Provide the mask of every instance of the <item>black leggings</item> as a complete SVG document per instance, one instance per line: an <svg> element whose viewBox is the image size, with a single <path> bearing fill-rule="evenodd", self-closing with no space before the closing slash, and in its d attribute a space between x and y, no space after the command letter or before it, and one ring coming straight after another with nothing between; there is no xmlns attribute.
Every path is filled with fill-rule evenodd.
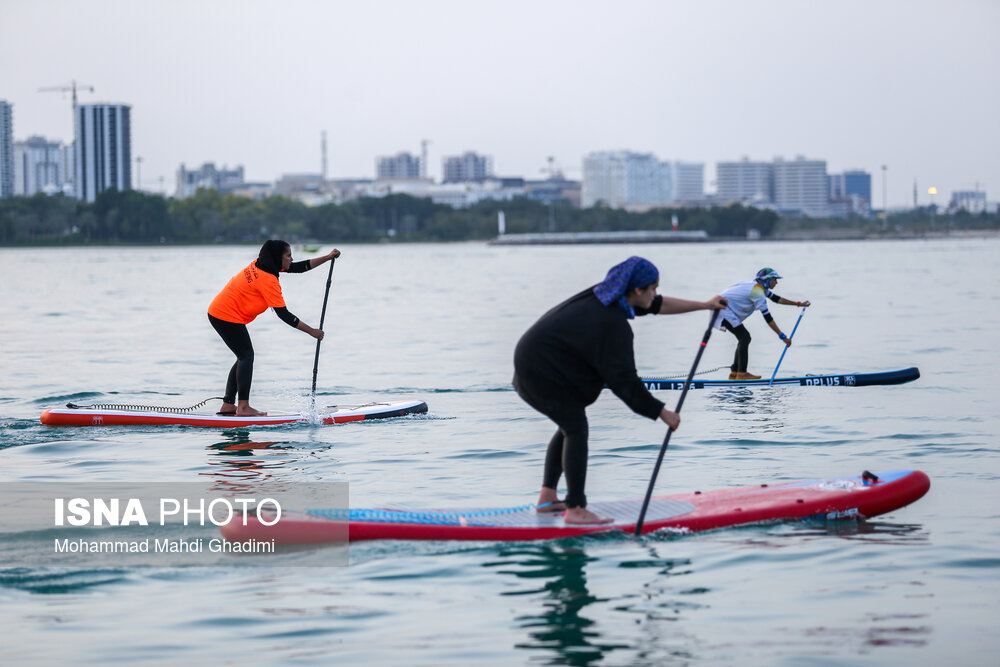
<svg viewBox="0 0 1000 667"><path fill-rule="evenodd" d="M725 319L722 324L723 328L732 333L737 337L738 343L731 369L734 372L746 372L748 367L748 353L751 336L749 332L742 323L735 328Z"/></svg>
<svg viewBox="0 0 1000 667"><path fill-rule="evenodd" d="M225 403L235 403L237 398L241 400L249 400L249 396L253 373L254 351L246 325L224 321L209 315L210 323L237 358L229 373L224 398Z"/></svg>
<svg viewBox="0 0 1000 667"><path fill-rule="evenodd" d="M565 503L568 508L587 506L585 489L588 455L588 444L589 428L584 407L570 404L558 403L537 398L516 378L514 384L518 394L530 405L556 423L558 428L550 440L545 459L542 486L556 490L561 475L565 474L567 489Z"/></svg>

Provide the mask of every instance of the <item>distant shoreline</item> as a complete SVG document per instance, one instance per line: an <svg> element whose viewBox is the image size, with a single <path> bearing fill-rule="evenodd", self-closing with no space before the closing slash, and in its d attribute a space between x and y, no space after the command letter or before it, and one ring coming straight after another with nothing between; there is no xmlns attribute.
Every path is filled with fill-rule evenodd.
<svg viewBox="0 0 1000 667"><path fill-rule="evenodd" d="M489 246L614 244L637 243L698 243L791 241L796 242L814 241L899 240L920 240L958 238L991 238L1000 237L1000 230L984 230L899 231L873 232L856 229L827 229L778 231L765 238L727 237L723 236L715 237L693 232L653 232L643 231L621 232L581 232L518 234L505 235L486 241Z"/></svg>
<svg viewBox="0 0 1000 667"><path fill-rule="evenodd" d="M654 243L734 243L851 241L910 240L924 240L994 238L1000 237L1000 229L974 229L872 232L861 230L816 229L779 231L766 237L751 239L735 236L700 236L664 238L649 232L610 232L608 237L598 240L594 238L600 232L566 233L566 235L583 234L583 240L576 241L561 239L555 242L543 240L554 233L524 234L510 235L521 237L517 242L497 242L498 236L491 239L476 238L449 240L394 240L382 239L370 241L333 241L326 242L311 240L305 245L322 247L337 244L363 245L453 243L482 243L497 246L554 245L590 245L599 244L612 245ZM36 243L0 245L0 249L108 247L192 247L239 246L258 247L259 242L245 242L199 243L195 242L173 243L134 242L102 243ZM292 241L293 246L304 245L298 241ZM536 235L539 240L529 240Z"/></svg>
<svg viewBox="0 0 1000 667"><path fill-rule="evenodd" d="M912 230L877 232L872 232L860 230L815 229L817 230L792 230L775 232L766 239L772 241L808 241L831 240L911 240L955 238L972 238L981 237L992 238L1000 236L1000 230L994 229L919 230Z"/></svg>
<svg viewBox="0 0 1000 667"><path fill-rule="evenodd" d="M505 234L488 241L489 245L552 245L626 243L679 243L706 242L711 239L705 231L638 231L580 232L558 232Z"/></svg>

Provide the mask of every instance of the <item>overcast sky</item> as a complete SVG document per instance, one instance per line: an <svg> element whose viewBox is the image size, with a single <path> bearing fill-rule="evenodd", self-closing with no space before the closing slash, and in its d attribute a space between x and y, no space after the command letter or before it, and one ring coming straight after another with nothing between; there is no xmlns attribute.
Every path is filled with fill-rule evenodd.
<svg viewBox="0 0 1000 667"><path fill-rule="evenodd" d="M0 0L0 97L14 104L14 139L37 135L69 142L73 138L70 95L37 90L76 81L95 88L79 94L80 101L131 104L133 157L142 156L142 188L173 190L178 164L244 165L248 180L273 181L283 173L321 171L320 132L327 131L329 177L373 177L375 157L405 151L419 155L421 139L430 140L429 174L439 177L442 157L470 150L493 156L496 174L541 177L548 155L571 177L580 178L582 158L589 151L622 149L654 153L661 160L704 161L706 188L713 191L716 161L805 157L826 160L829 174L860 167L873 175L873 206L882 204L882 164L887 166L889 206L911 204L916 179L921 204L929 203L928 186L937 186L939 204L955 189L986 189L991 201L1000 199L1000 38L1000 3L995 0L697 0L687 1L409 0L405 1L205 0Z"/></svg>

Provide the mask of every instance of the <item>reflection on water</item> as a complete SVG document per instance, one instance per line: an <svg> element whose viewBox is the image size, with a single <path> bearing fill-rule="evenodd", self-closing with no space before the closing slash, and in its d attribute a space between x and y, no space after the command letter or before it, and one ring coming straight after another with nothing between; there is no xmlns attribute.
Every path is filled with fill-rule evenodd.
<svg viewBox="0 0 1000 667"><path fill-rule="evenodd" d="M691 634L689 625L676 623L708 608L704 597L712 591L701 585L678 586L678 575L692 575L692 561L675 557L677 535L666 535L641 542L641 554L630 550L626 558L616 562L619 570L650 572L638 595L633 575L612 575L612 579L632 579L631 593L606 597L594 593L595 584L588 584L588 570L593 581L599 573L604 558L593 551L593 545L564 543L496 545L499 558L482 564L501 574L511 576L521 585L500 595L522 597L514 623L526 636L514 648L535 653L534 659L553 664L585 665L687 659L697 654L698 633ZM724 559L749 549L751 560L770 549L800 549L812 539L827 540L832 537L872 544L922 546L929 541L923 525L873 521L807 521L748 527L746 531L721 531L713 541L723 544ZM868 630L875 635L874 644L922 645L925 641L926 627L888 626ZM634 622L644 628L642 640L621 641L626 636L615 631L619 620L631 627ZM548 655L544 658L537 657L538 651ZM625 619L611 619L622 613Z"/></svg>
<svg viewBox="0 0 1000 667"><path fill-rule="evenodd" d="M863 520L861 521L846 520L842 521L814 521L787 523L789 531L800 537L818 536L823 537L831 536L877 544L919 545L929 543L929 535L922 524L905 524L882 521Z"/></svg>
<svg viewBox="0 0 1000 667"><path fill-rule="evenodd" d="M260 455L267 451L278 451L294 449L288 441L253 441L248 430L238 429L223 432L225 440L209 445L205 448L215 455L209 459L208 465L213 467L212 471L199 473L216 479L216 488L229 487L232 483L268 479L275 471L295 460L287 457L283 457L267 460Z"/></svg>
<svg viewBox="0 0 1000 667"><path fill-rule="evenodd" d="M629 661L639 647L628 641L617 641L605 623L609 607L618 613L637 614L640 619L650 619L646 607L651 603L646 595L629 599L609 599L595 595L588 587L587 567L599 562L600 558L588 554L584 548L562 544L498 545L500 560L484 563L485 567L495 568L500 574L511 575L526 585L522 588L502 595L530 597L522 606L528 608L537 604L537 608L518 615L514 620L515 624L526 632L526 639L514 646L521 650L553 652L550 661L555 664L590 665L606 661L612 653L619 652L618 661ZM669 575L677 563L659 556L655 547L646 550L648 556L619 563L619 567L632 569L650 567L653 578L662 587L665 575ZM655 606L668 606L676 611L679 605L660 601Z"/></svg>
<svg viewBox="0 0 1000 667"><path fill-rule="evenodd" d="M540 609L533 613L523 614L514 619L517 625L527 630L528 639L516 646L520 649L548 649L558 654L558 662L575 665L588 665L597 662L616 647L600 642L600 633L587 630L596 622L584 614L585 609L599 600L587 589L586 565L597 560L580 548L551 545L521 545L499 548L502 561L484 563L486 567L498 568L499 572L512 575L529 585L520 590L503 594L510 596L535 596L542 593Z"/></svg>
<svg viewBox="0 0 1000 667"><path fill-rule="evenodd" d="M216 443L208 445L206 449L213 449L225 454L236 455L250 455L254 450L271 449L290 449L288 441L272 441L256 442L252 440L248 431L228 431L223 433L227 438L226 440Z"/></svg>
<svg viewBox="0 0 1000 667"><path fill-rule="evenodd" d="M709 401L715 408L739 415L769 416L780 415L784 408L783 394L768 388L757 388L744 387L740 388L725 388L709 390Z"/></svg>
<svg viewBox="0 0 1000 667"><path fill-rule="evenodd" d="M710 390L708 401L712 411L722 413L733 423L735 428L744 428L750 431L760 433L776 433L784 431L788 425L784 417L788 413L786 404L787 394L780 389L739 387Z"/></svg>

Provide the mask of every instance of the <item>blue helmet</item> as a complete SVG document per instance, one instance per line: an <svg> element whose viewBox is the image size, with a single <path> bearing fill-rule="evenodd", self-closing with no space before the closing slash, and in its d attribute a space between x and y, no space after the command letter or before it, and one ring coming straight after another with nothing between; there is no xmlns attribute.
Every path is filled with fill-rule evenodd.
<svg viewBox="0 0 1000 667"><path fill-rule="evenodd" d="M780 279L782 278L773 268L765 267L756 273L756 280L762 284L772 279Z"/></svg>

